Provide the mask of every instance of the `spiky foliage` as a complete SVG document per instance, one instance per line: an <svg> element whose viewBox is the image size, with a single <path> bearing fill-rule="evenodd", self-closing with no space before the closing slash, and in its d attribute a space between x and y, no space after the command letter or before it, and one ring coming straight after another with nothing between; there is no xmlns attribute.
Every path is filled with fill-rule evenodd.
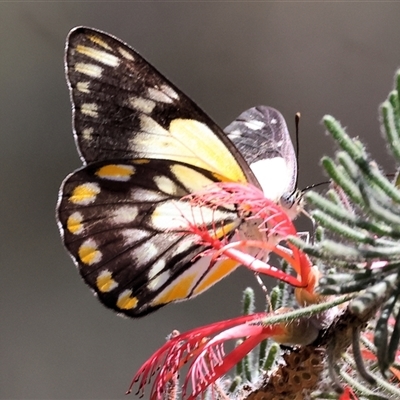
<svg viewBox="0 0 400 400"><path fill-rule="evenodd" d="M371 158L360 140L351 138L333 117L327 115L323 120L326 128L340 147L334 159L324 156L322 163L332 182L331 187L324 196L314 192L306 194L307 205L316 224L315 243L305 243L297 236L284 236L296 257L285 256L285 252L272 250L291 264L298 275L296 280L288 271L272 269L276 278L284 280L271 291L267 312L254 314L254 292L248 288L243 294L243 316L202 327L173 338L150 358L136 376L141 389L159 369L151 398L176 400L178 391L177 371L188 362L192 363L182 391L182 398L255 400L358 399L400 399L400 359L398 350L400 337L400 201L400 69L396 76L396 86L380 109L383 132L391 152L399 166L395 179L388 178ZM243 263L255 271L272 274L269 266L254 267L257 261L247 254L233 251L221 244L220 253L228 257L240 255ZM236 349L225 355L223 342L233 339L237 341ZM238 362L233 377L217 380ZM312 339L305 340L304 331L314 330L318 333ZM275 342L286 343L282 338L298 345L280 346ZM193 391L191 395L186 392L190 376ZM304 253L309 254L317 268L312 267ZM274 210L276 220L282 217L278 210ZM248 196L239 186L239 193Z"/></svg>
<svg viewBox="0 0 400 400"><path fill-rule="evenodd" d="M400 70L395 79L395 88L380 108L382 132L398 169L395 179L390 179L370 157L364 145L357 139L351 138L333 117L327 115L323 121L327 130L339 146L335 159L324 157L321 161L333 184L325 197L313 192L306 194L307 203L312 207L311 213L318 227L320 240L312 246L295 241L305 252L313 256L318 266L326 275L319 280L318 292L325 295L354 294L354 298L341 318L342 329L351 329L351 346L340 358L357 372L340 375L359 393L369 388L375 391L370 394L364 393L364 398L400 398L398 390L398 374L396 359L398 352L400 336L400 195L398 174L400 169ZM388 377L397 381L394 386L387 382ZM332 329L326 334L333 335Z"/></svg>
<svg viewBox="0 0 400 400"><path fill-rule="evenodd" d="M309 346L282 349L270 343L260 348L265 352L253 364L250 376L264 376L264 381L248 395L242 396L248 400L326 398L357 399L400 399L400 358L399 354L400 326L400 132L400 69L395 76L395 88L380 107L381 129L389 150L397 165L397 171L394 179L381 170L370 156L361 141L349 136L339 122L329 115L323 119L324 125L339 147L334 159L327 157L322 158L322 164L331 179L331 187L324 196L312 191L305 196L316 225L315 243L310 244L293 237L293 242L310 256L324 274L316 290L322 295L330 296L350 294L354 297L340 315L322 329L319 338ZM290 298L291 288L280 284L272 291L276 304L280 305L282 300ZM234 382L244 381L249 375L240 374L244 369L239 368ZM264 364L259 362L266 359L270 361ZM271 352L266 356L267 348Z"/></svg>

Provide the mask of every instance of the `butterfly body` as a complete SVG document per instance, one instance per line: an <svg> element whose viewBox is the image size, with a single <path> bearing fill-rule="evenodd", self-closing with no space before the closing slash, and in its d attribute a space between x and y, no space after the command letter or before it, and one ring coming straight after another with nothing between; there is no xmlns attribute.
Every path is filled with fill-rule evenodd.
<svg viewBox="0 0 400 400"><path fill-rule="evenodd" d="M225 133L192 101L125 43L105 33L81 26L71 31L67 41L66 56L66 71L73 109L74 137L84 166L67 177L60 190L57 212L58 223L64 243L85 281L107 307L131 317L139 317L171 302L184 300L200 294L235 269L239 265L230 259L211 264L206 256L208 249L192 231L197 227L216 240L226 242L239 231L247 237L264 238L254 221L248 222L233 204L208 205L191 203L189 196L219 182L248 183L268 191L274 183L268 180L267 162L286 163L288 179L282 185L287 192L293 189L294 153L283 117L274 109L267 107L250 109L230 125ZM283 192L268 193L266 197L279 199Z"/></svg>

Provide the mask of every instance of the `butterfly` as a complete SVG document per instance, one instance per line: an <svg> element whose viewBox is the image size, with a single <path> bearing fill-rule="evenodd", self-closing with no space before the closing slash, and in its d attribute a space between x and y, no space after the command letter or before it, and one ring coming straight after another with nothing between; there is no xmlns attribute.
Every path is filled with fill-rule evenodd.
<svg viewBox="0 0 400 400"><path fill-rule="evenodd" d="M237 262L224 259L211 267L198 256L208 248L195 235L188 232L188 224L205 227L218 239L229 239L238 231L252 231L259 235L239 213L234 203L215 207L191 204L186 197L218 182L250 183L263 190L266 197L278 201L284 193L293 193L296 183L297 162L286 124L281 114L273 108L260 106L245 111L223 131L198 106L129 46L111 35L86 27L72 29L67 39L65 61L66 74L73 111L73 133L83 166L68 176L61 185L57 208L57 220L63 242L84 280L106 307L129 317L143 316L169 303L189 299L201 293L237 268Z"/></svg>

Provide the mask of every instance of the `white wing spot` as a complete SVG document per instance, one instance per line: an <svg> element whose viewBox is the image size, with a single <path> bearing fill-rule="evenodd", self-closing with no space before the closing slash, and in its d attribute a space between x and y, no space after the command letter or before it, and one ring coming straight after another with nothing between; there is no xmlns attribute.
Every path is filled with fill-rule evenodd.
<svg viewBox="0 0 400 400"><path fill-rule="evenodd" d="M136 248L132 251L132 255L135 260L142 265L146 264L152 260L157 256L158 252L157 248L154 243L150 242L152 241L147 241L143 243L143 244Z"/></svg>
<svg viewBox="0 0 400 400"><path fill-rule="evenodd" d="M138 207L134 206L124 206L118 208L114 210L113 215L113 222L116 224L123 224L133 222L136 218L138 214Z"/></svg>
<svg viewBox="0 0 400 400"><path fill-rule="evenodd" d="M140 241L149 237L150 236L149 232L139 229L132 228L130 229L124 229L122 232L123 238L124 236L124 241L125 245L129 245L134 244Z"/></svg>
<svg viewBox="0 0 400 400"><path fill-rule="evenodd" d="M165 176L156 176L154 177L154 181L160 191L169 195L176 195L178 189L176 185L172 180Z"/></svg>
<svg viewBox="0 0 400 400"><path fill-rule="evenodd" d="M148 279L151 280L155 278L163 269L165 267L166 263L164 259L160 259L154 263L151 267L148 273Z"/></svg>
<svg viewBox="0 0 400 400"><path fill-rule="evenodd" d="M91 126L90 128L86 128L82 130L82 136L84 140L88 141L92 140L92 135L94 131L94 130Z"/></svg>
<svg viewBox="0 0 400 400"><path fill-rule="evenodd" d="M228 137L232 139L233 138L239 138L242 134L242 132L238 129L236 129L229 133Z"/></svg>
<svg viewBox="0 0 400 400"><path fill-rule="evenodd" d="M190 203L182 201L168 201L156 207L151 216L151 223L153 228L160 231L175 231L184 230L191 231L193 226L199 226L217 224L224 221L233 215L219 210L215 210L207 207L192 206Z"/></svg>
<svg viewBox="0 0 400 400"><path fill-rule="evenodd" d="M131 97L129 100L130 104L136 109L147 114L151 113L156 105L156 102L152 101L153 100L146 99L139 97Z"/></svg>
<svg viewBox="0 0 400 400"><path fill-rule="evenodd" d="M94 64L82 63L76 63L75 66L75 71L94 78L99 78L101 77L103 72L103 68L99 66Z"/></svg>
<svg viewBox="0 0 400 400"><path fill-rule="evenodd" d="M77 90L84 93L90 93L89 87L90 83L91 82L85 81L87 82L78 82L76 88L77 86Z"/></svg>
<svg viewBox="0 0 400 400"><path fill-rule="evenodd" d="M98 108L97 104L93 103L84 103L83 105L82 103L81 110L82 114L84 114L94 118L97 118L98 116Z"/></svg>
<svg viewBox="0 0 400 400"><path fill-rule="evenodd" d="M153 190L138 188L139 189L132 190L131 193L131 197L134 202L154 202L163 200L167 197L164 194L157 192Z"/></svg>
<svg viewBox="0 0 400 400"><path fill-rule="evenodd" d="M148 289L155 291L161 287L167 282L171 275L169 271L165 271L158 276L159 277L153 278L151 279L148 284Z"/></svg>
<svg viewBox="0 0 400 400"><path fill-rule="evenodd" d="M134 56L129 52L123 48L122 47L118 47L118 50L123 57L131 61L134 61Z"/></svg>
<svg viewBox="0 0 400 400"><path fill-rule="evenodd" d="M278 120L274 118L272 118L270 122L270 123L274 125L278 123Z"/></svg>
<svg viewBox="0 0 400 400"><path fill-rule="evenodd" d="M149 89L148 87L148 94L150 98L151 99L157 102L170 103L174 102L173 101L173 99L163 92L155 88L150 87Z"/></svg>
<svg viewBox="0 0 400 400"><path fill-rule="evenodd" d="M166 85L162 85L161 88L162 92L163 92L168 96L171 98L176 100L179 99L179 96L170 86Z"/></svg>
<svg viewBox="0 0 400 400"><path fill-rule="evenodd" d="M174 249L172 256L173 257L187 251L194 243L193 238L189 236L190 237L184 238L181 241Z"/></svg>
<svg viewBox="0 0 400 400"><path fill-rule="evenodd" d="M111 67L117 67L120 63L120 62L119 58L107 52L100 50L98 50L92 47L82 46L84 45L79 45L76 47L76 51L93 59L94 60Z"/></svg>
<svg viewBox="0 0 400 400"><path fill-rule="evenodd" d="M262 121L256 120L252 120L244 123L249 129L254 130L259 130L265 127L265 123Z"/></svg>

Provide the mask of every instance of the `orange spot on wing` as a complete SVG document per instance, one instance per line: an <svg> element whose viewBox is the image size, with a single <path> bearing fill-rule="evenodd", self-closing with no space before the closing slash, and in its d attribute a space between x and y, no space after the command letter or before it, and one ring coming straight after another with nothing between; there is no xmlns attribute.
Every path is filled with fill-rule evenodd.
<svg viewBox="0 0 400 400"><path fill-rule="evenodd" d="M191 274L181 278L175 282L171 286L166 288L155 300L152 304L153 306L162 304L166 304L175 301L186 299L190 294L192 286L194 281L198 274Z"/></svg>
<svg viewBox="0 0 400 400"><path fill-rule="evenodd" d="M235 270L240 264L236 261L228 259L229 260L225 260L211 268L209 273L206 276L196 288L193 293L195 295L199 294L206 290L213 285Z"/></svg>

